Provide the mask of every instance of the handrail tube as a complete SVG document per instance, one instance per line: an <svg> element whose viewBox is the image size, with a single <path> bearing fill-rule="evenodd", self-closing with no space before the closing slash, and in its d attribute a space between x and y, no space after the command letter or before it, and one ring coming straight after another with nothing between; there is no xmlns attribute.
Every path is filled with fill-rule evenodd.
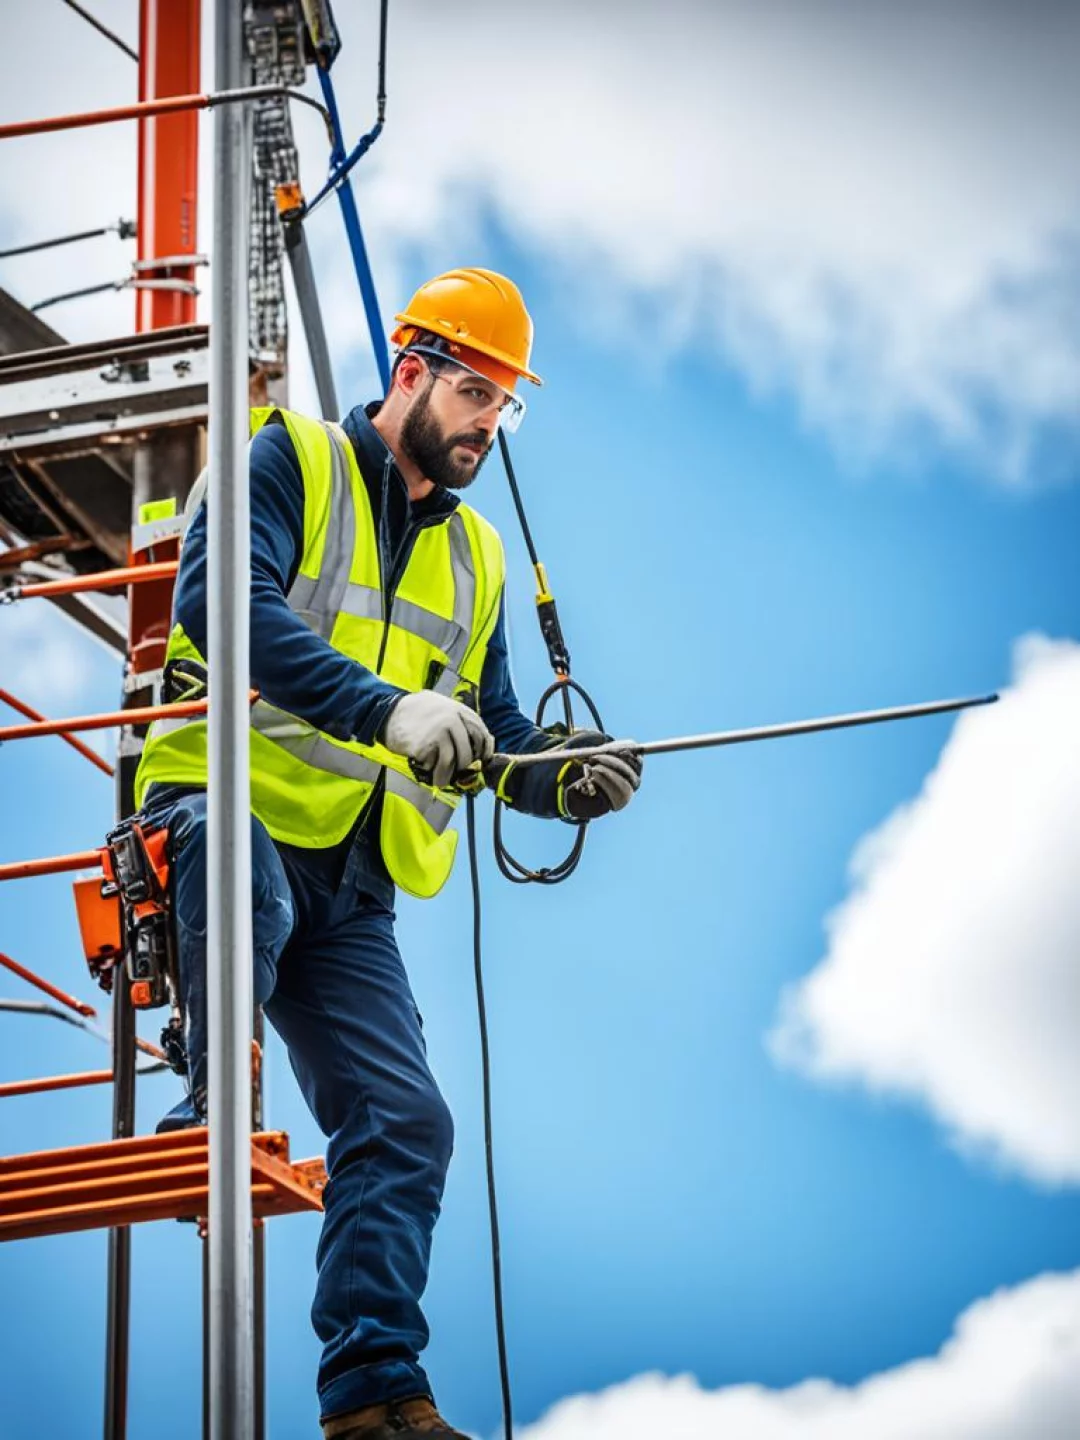
<svg viewBox="0 0 1080 1440"><path fill-rule="evenodd" d="M67 594L89 593L126 585L143 583L174 577L178 569L178 561L163 561L139 566L123 567L80 575L67 576L54 581L44 581L13 587L6 596L10 601Z"/></svg>
<svg viewBox="0 0 1080 1440"><path fill-rule="evenodd" d="M208 701L204 700L134 708L127 710L5 727L0 727L0 742L60 734L64 732L94 731L128 725L142 725L161 719L179 719L206 713Z"/></svg>
<svg viewBox="0 0 1080 1440"><path fill-rule="evenodd" d="M205 109L237 103L285 97L303 103L320 112L329 130L329 119L325 107L312 97L280 84L240 87L227 91L167 97L96 111L74 113L0 125L0 140L17 138L144 118L196 109Z"/></svg>
<svg viewBox="0 0 1080 1440"><path fill-rule="evenodd" d="M59 1090L99 1084L111 1083L113 1079L113 1070L82 1072L0 1084L0 1099L30 1094L51 1092Z"/></svg>
<svg viewBox="0 0 1080 1440"><path fill-rule="evenodd" d="M98 1013L95 1008L63 991L4 953L0 951L0 965L9 970L56 1001L84 1017L96 1018Z"/></svg>
<svg viewBox="0 0 1080 1440"><path fill-rule="evenodd" d="M112 765L90 747L68 733L61 733L59 737L111 778L115 773ZM0 687L0 700L19 713L36 722L47 722L46 716Z"/></svg>
<svg viewBox="0 0 1080 1440"><path fill-rule="evenodd" d="M91 850L66 855L26 861L10 862L0 865L0 882L69 872L87 869L101 869L101 850Z"/></svg>

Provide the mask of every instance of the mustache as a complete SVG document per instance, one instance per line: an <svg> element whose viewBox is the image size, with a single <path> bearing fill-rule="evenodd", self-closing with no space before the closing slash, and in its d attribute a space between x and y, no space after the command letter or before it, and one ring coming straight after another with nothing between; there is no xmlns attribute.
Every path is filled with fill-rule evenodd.
<svg viewBox="0 0 1080 1440"><path fill-rule="evenodd" d="M447 443L449 448L457 444L476 445L485 453L489 450L493 441L483 432L476 432L472 433L463 433L452 436Z"/></svg>

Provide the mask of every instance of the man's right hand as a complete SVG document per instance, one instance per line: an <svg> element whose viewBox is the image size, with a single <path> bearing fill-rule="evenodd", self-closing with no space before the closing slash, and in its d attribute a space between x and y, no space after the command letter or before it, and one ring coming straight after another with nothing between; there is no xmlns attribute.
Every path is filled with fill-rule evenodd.
<svg viewBox="0 0 1080 1440"><path fill-rule="evenodd" d="M486 763L494 752L494 739L478 715L461 703L433 691L427 690L404 695L391 709L383 729L383 743L388 749L406 757L431 776L434 786L448 787L458 775L466 771L477 761Z"/></svg>

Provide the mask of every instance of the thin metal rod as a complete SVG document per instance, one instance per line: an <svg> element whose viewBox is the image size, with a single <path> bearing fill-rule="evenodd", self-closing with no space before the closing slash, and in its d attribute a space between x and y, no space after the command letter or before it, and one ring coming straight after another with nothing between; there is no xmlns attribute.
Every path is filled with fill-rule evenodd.
<svg viewBox="0 0 1080 1440"><path fill-rule="evenodd" d="M122 221L117 224L96 228L19 246L0 251L0 259L6 259L38 252L104 236L111 233L118 233L121 238L131 238L134 233L134 223ZM124 226L130 226L129 230L125 234Z"/></svg>
<svg viewBox="0 0 1080 1440"><path fill-rule="evenodd" d="M14 862L0 864L0 882L69 872L86 869L101 869L101 851L92 850L37 860Z"/></svg>
<svg viewBox="0 0 1080 1440"><path fill-rule="evenodd" d="M195 109L225 107L246 102L285 97L313 108L321 114L329 130L329 118L325 107L312 97L283 85L270 84L234 88L226 91L166 97L98 111L80 112L0 125L0 140L114 123Z"/></svg>
<svg viewBox="0 0 1080 1440"><path fill-rule="evenodd" d="M111 778L114 774L114 767L99 754L69 733L61 733L59 737ZM0 687L0 701L35 723L49 723L46 716Z"/></svg>
<svg viewBox="0 0 1080 1440"><path fill-rule="evenodd" d="M139 59L138 52L129 45L91 13L85 9L75 0L64 0L64 3L96 30L137 63Z"/></svg>
<svg viewBox="0 0 1080 1440"><path fill-rule="evenodd" d="M0 742L62 734L67 732L94 731L122 726L147 724L159 719L177 719L205 713L207 709L207 700L164 705L141 707L98 715L76 717L0 727Z"/></svg>
<svg viewBox="0 0 1080 1440"><path fill-rule="evenodd" d="M250 1062L253 1006L249 762L249 673L250 524L246 451L248 436L247 375L248 361L247 218L251 157L251 132L248 112L229 106L215 118L213 149L213 214L207 589L208 601L209 670L213 676L208 733L208 975L210 1440L253 1440L254 1392ZM215 80L221 91L235 91L244 78L243 6L235 2L215 7Z"/></svg>
<svg viewBox="0 0 1080 1440"><path fill-rule="evenodd" d="M58 580L39 582L11 587L3 598L8 601L99 591L174 577L178 568L178 561L166 561L138 566L124 567L95 572L90 574L66 576Z"/></svg>
<svg viewBox="0 0 1080 1440"><path fill-rule="evenodd" d="M570 760L588 760L608 753L629 752L643 756L726 746L914 718L996 703L999 697L996 693L983 696L938 701L864 712L856 712L777 725L688 736L641 743L630 740L615 740L602 745L548 750L514 757L495 757L515 760L515 766Z"/></svg>
<svg viewBox="0 0 1080 1440"><path fill-rule="evenodd" d="M0 965L61 1004L82 1016L96 1018L97 1012L95 1008L66 993L4 953L0 952Z"/></svg>

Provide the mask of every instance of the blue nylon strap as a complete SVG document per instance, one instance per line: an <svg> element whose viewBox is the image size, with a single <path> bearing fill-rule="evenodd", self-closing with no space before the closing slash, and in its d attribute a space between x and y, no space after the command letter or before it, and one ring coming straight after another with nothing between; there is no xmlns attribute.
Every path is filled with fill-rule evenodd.
<svg viewBox="0 0 1080 1440"><path fill-rule="evenodd" d="M332 189L336 189L357 278L360 288L374 353L384 392L389 391L390 379L389 352L382 325L374 282L360 223L359 214L348 173L376 140L382 128L381 121L363 137L350 155L346 156L341 126L332 80L328 71L318 67L317 72L330 119L334 139L331 157L331 174L326 184L311 203L305 207L305 215Z"/></svg>

